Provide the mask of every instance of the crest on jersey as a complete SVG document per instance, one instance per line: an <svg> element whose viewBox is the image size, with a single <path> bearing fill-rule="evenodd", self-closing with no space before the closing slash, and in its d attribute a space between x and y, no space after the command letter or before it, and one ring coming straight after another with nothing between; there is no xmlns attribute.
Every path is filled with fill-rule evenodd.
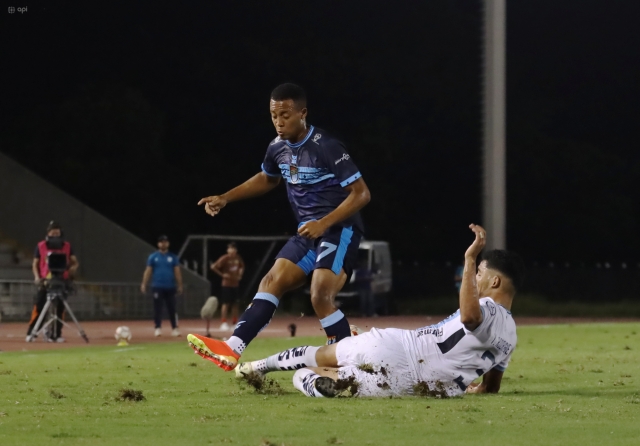
<svg viewBox="0 0 640 446"><path fill-rule="evenodd" d="M289 166L291 183L296 183L299 181L299 177L298 166L294 164L290 164Z"/></svg>
<svg viewBox="0 0 640 446"><path fill-rule="evenodd" d="M318 133L316 133L316 136L315 134L312 141L317 144L318 144L317 140L321 139L322 135Z"/></svg>

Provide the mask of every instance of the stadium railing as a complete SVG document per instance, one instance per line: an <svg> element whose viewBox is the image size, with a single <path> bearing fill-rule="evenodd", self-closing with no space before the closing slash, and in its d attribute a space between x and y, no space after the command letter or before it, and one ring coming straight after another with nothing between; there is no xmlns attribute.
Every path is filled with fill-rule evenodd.
<svg viewBox="0 0 640 446"><path fill-rule="evenodd" d="M146 319L152 317L152 299L149 293L141 294L139 283L110 283L88 282L75 282L73 292L69 295L68 302L76 317L80 320L119 320ZM18 280L0 280L0 309L3 321L28 321L33 307L33 300L36 293L36 287L32 281ZM177 311L180 318L199 317L200 310L209 295L208 287L185 286L183 295L177 298Z"/></svg>

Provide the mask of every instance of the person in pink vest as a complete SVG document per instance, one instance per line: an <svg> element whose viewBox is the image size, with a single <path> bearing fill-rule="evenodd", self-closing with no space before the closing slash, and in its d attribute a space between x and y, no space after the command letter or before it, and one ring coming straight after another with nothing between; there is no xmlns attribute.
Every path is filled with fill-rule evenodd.
<svg viewBox="0 0 640 446"><path fill-rule="evenodd" d="M79 266L78 259L74 254L70 243L62 239L62 229L59 223L51 221L47 228L47 235L45 239L39 242L36 248L32 265L35 283L37 287L37 292L34 300L34 304L27 334L27 342L30 342L30 335L41 312L47 300L47 290L44 282L51 277L47 263L47 256L51 253L64 253L67 258L67 263L68 269L62 277L66 280L72 280ZM62 324L55 324L55 329L49 342L65 342L64 338L61 336ZM58 304L56 309L58 317L62 319L64 316L64 304L57 300Z"/></svg>

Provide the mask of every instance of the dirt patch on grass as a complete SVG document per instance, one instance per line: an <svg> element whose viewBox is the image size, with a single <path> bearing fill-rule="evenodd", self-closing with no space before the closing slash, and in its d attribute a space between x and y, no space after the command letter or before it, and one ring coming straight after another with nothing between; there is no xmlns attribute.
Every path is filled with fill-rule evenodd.
<svg viewBox="0 0 640 446"><path fill-rule="evenodd" d="M60 399L65 398L65 395L52 389L49 393L52 398L56 399Z"/></svg>
<svg viewBox="0 0 640 446"><path fill-rule="evenodd" d="M356 380L352 375L351 377L344 379L338 379L336 382L336 390L338 393L347 392L351 395L345 395L347 396L352 396L356 395L359 389L359 384Z"/></svg>
<svg viewBox="0 0 640 446"><path fill-rule="evenodd" d="M116 401L133 401L137 402L146 400L141 390L127 389L122 388L120 391L118 397L116 397Z"/></svg>
<svg viewBox="0 0 640 446"><path fill-rule="evenodd" d="M412 387L415 395L421 397L444 398L448 398L445 385L439 381L435 381L431 387L427 382L420 381Z"/></svg>
<svg viewBox="0 0 640 446"><path fill-rule="evenodd" d="M266 378L264 375L254 372L252 372L244 376L244 382L255 390L258 394L278 395L285 394L279 383L274 380Z"/></svg>
<svg viewBox="0 0 640 446"><path fill-rule="evenodd" d="M13 372L10 370L0 370L0 375L9 375Z"/></svg>

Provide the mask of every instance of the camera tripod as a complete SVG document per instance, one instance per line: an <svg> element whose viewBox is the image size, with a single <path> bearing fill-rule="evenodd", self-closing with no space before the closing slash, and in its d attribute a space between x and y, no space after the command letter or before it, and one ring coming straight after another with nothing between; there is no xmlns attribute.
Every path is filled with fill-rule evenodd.
<svg viewBox="0 0 640 446"><path fill-rule="evenodd" d="M89 339L82 328L75 316L69 305L63 297L63 293L59 290L51 290L47 292L47 300L41 312L31 333L28 337L28 342L30 342L39 335L43 335L43 339L46 338L47 329L55 330L55 324L59 323L70 329L72 328L70 324L59 318L56 311L57 309L57 299L64 305L66 311L71 317L80 336L88 343ZM44 321L45 317L49 317L45 323Z"/></svg>

